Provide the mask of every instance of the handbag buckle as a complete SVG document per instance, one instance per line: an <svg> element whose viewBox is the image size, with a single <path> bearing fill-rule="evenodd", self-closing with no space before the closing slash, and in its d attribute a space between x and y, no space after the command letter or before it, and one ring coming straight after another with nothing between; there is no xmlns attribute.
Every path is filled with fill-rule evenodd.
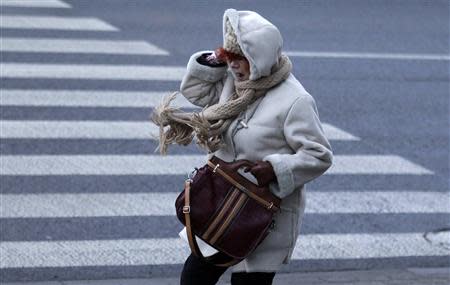
<svg viewBox="0 0 450 285"><path fill-rule="evenodd" d="M192 182L194 177L197 173L198 172L198 168L196 166L195 169L191 172L189 173L187 177L190 182Z"/></svg>
<svg viewBox="0 0 450 285"><path fill-rule="evenodd" d="M216 173L217 167L218 169L220 165L218 164L214 167L213 172L214 173Z"/></svg>
<svg viewBox="0 0 450 285"><path fill-rule="evenodd" d="M183 213L186 214L190 213L190 206L183 206Z"/></svg>

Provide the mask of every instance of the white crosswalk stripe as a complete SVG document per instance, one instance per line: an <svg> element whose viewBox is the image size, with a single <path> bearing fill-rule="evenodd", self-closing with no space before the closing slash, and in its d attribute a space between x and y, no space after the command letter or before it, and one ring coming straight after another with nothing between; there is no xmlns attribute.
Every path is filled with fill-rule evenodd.
<svg viewBox="0 0 450 285"><path fill-rule="evenodd" d="M24 78L29 79L36 78L59 79L89 79L118 80L152 80L175 81L180 81L185 73L185 67L152 66L130 65L106 65L98 64L94 65L84 64L38 64L16 63L1 63L0 67L2 71L1 77L6 78Z"/></svg>
<svg viewBox="0 0 450 285"><path fill-rule="evenodd" d="M318 52L296 51L289 51L285 53L291 57L317 58L340 58L363 59L370 59L405 60L422 60L445 61L450 61L450 55L446 54L419 54L397 53L356 53L334 52Z"/></svg>
<svg viewBox="0 0 450 285"><path fill-rule="evenodd" d="M2 208L0 218L56 218L79 217L121 217L144 216L171 216L175 215L174 203L179 193L79 193L75 194L67 193L43 194L1 194ZM307 214L382 214L441 213L450 214L450 197L449 193L421 191L410 192L406 191L377 191L351 192L340 191L332 192L312 192L307 194L308 200Z"/></svg>
<svg viewBox="0 0 450 285"><path fill-rule="evenodd" d="M205 164L206 155L149 156L145 155L29 155L25 156L13 155L2 155L1 175L123 175L185 175L195 168ZM412 174L419 175L432 174L433 172L401 157L393 155L335 155L333 165L325 174L370 174Z"/></svg>
<svg viewBox="0 0 450 285"><path fill-rule="evenodd" d="M173 93L169 91L161 92L118 91L72 90L36 90L14 89L2 89L0 96L0 103L4 106L44 106L67 107L124 107L128 108L133 107L146 108L155 107L161 103L163 96ZM172 103L172 105L183 108L192 108L196 107L187 100L183 96L179 95Z"/></svg>
<svg viewBox="0 0 450 285"><path fill-rule="evenodd" d="M84 31L106 31L115 32L119 30L119 29L98 19L92 18L73 18L53 16L38 16L6 15L2 15L2 19L0 22L0 28L15 29L38 29Z"/></svg>
<svg viewBox="0 0 450 285"><path fill-rule="evenodd" d="M129 54L136 55L169 55L168 52L144 41L103 40L84 40L78 39L74 40L64 39L40 38L29 39L21 38L2 38L2 44L0 48L0 51L5 52L51 53L79 53L102 54L120 54L125 55Z"/></svg>
<svg viewBox="0 0 450 285"><path fill-rule="evenodd" d="M1 0L0 2L0 6L11 7L19 7L38 8L71 8L71 5L59 0Z"/></svg>
<svg viewBox="0 0 450 285"><path fill-rule="evenodd" d="M329 140L334 140L353 141L357 141L361 139L337 127L330 124L324 123L323 122L322 126L324 130L325 134Z"/></svg>
<svg viewBox="0 0 450 285"><path fill-rule="evenodd" d="M177 264L183 263L189 252L188 245L178 238L157 238L153 239L100 240L80 241L50 241L28 242L1 242L0 249L4 254L1 260L0 268L31 267L68 267L91 266L109 266ZM447 256L450 252L443 248L434 246L426 241L421 233L389 234L374 234L322 234L302 235L298 236L297 245L293 254L294 259L306 260L329 259L335 260L344 259L382 258L416 256Z"/></svg>
<svg viewBox="0 0 450 285"><path fill-rule="evenodd" d="M433 172L425 168L399 156L393 155L335 155L334 158L333 164L327 172L329 174L364 174L368 175L381 174L387 175L390 174L405 174L426 175L433 174Z"/></svg>
<svg viewBox="0 0 450 285"><path fill-rule="evenodd" d="M159 131L158 127L149 121L148 122L110 121L32 121L2 120L2 130L0 138L24 138L28 139L45 138L78 138L101 139L154 139L158 137ZM328 124L323 124L325 133L330 140L358 140L358 138L338 128Z"/></svg>

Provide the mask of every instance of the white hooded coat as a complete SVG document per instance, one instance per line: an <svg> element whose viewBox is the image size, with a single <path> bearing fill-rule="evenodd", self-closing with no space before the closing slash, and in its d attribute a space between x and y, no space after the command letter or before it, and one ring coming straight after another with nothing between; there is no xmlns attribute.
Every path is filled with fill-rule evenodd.
<svg viewBox="0 0 450 285"><path fill-rule="evenodd" d="M267 161L272 164L277 180L270 184L270 191L282 199L281 210L275 217L275 226L267 237L249 257L233 267L233 271L258 272L274 272L280 269L282 264L289 262L296 242L300 223L305 207L305 189L304 184L323 174L332 164L332 151L323 131L314 99L303 87L297 79L291 74L285 81L269 90L266 95L258 99L236 118L223 136L226 145L213 154L226 161L242 159ZM239 45L250 65L250 81L271 74L271 69L281 56L282 36L276 27L258 14L251 11L237 11L229 8L224 14L224 34L226 17L228 18L236 34ZM234 93L234 78L227 67L213 67L201 64L196 60L202 55L211 51L202 51L191 56L187 66L187 72L182 81L180 91L190 102L201 107L225 101Z"/></svg>

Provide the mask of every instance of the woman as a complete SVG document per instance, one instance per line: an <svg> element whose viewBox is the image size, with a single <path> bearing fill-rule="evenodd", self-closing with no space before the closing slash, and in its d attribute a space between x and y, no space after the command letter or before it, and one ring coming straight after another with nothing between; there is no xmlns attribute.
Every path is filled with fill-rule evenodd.
<svg viewBox="0 0 450 285"><path fill-rule="evenodd" d="M330 167L332 160L331 148L324 134L314 100L291 73L292 66L290 61L286 56L281 54L282 38L278 29L271 23L255 12L229 9L224 12L223 23L224 44L222 48L212 52L203 51L193 54L187 65L187 73L182 81L180 91L190 102L198 106L205 107L200 114L176 112L173 108L169 108L170 99L156 110L152 119L161 126L160 149L164 154L170 143L189 144L195 135L198 144L208 150L210 156L214 155L226 161L245 159L254 162L256 166L245 170L257 178L258 185L269 185L271 192L282 199L281 212L276 216L274 229L250 256L233 267L232 284L272 284L275 273L283 264L289 262L297 239L299 221L303 215L305 204L305 195L304 184L321 175ZM185 262L181 278L181 284L215 284L227 268L217 267L203 261L191 254ZM170 130L165 132L161 127L170 125Z"/></svg>

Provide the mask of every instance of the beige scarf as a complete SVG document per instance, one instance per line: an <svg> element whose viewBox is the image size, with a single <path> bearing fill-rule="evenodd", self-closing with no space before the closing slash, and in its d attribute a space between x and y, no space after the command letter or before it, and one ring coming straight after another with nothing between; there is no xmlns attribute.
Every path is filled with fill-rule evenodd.
<svg viewBox="0 0 450 285"><path fill-rule="evenodd" d="M157 107L154 110L151 117L152 121L159 127L159 149L161 154L166 154L168 145L174 143L182 145L186 145L190 144L195 135L198 145L210 152L214 152L222 146L223 140L221 134L225 132L236 117L251 104L261 97L265 95L268 90L288 78L292 69L292 64L287 56L282 55L279 62L272 70L272 74L254 81L249 80L245 81L235 81L235 91L228 101L223 103L218 103L211 106L206 106L201 112L183 112L178 108L169 106L179 92L175 92L164 97L163 102Z"/></svg>

